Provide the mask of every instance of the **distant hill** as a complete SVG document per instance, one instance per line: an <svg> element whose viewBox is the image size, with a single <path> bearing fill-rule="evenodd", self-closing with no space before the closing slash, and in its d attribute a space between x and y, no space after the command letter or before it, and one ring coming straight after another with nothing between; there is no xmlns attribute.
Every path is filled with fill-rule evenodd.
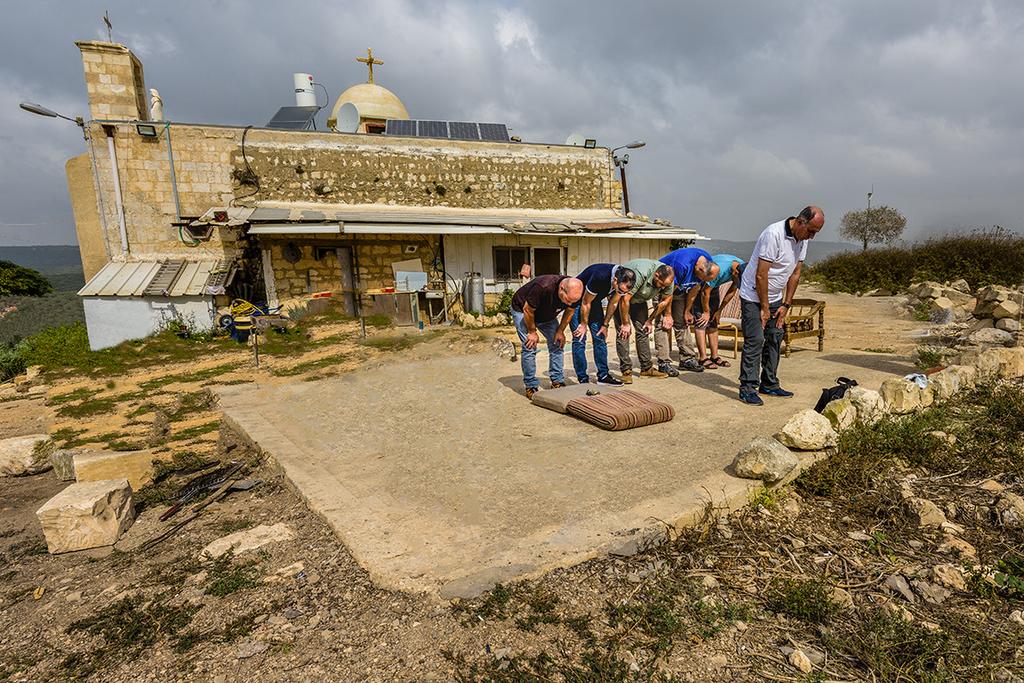
<svg viewBox="0 0 1024 683"><path fill-rule="evenodd" d="M74 245L48 245L44 246L0 246L0 260L4 260L39 271L52 283L56 291L78 291L85 283L78 246Z"/></svg>
<svg viewBox="0 0 1024 683"><path fill-rule="evenodd" d="M755 241L705 240L694 245L709 252L713 255L720 253L725 253L748 259L752 253ZM807 264L811 265L828 257L833 254L858 250L858 245L848 243L820 241L816 239L808 244Z"/></svg>

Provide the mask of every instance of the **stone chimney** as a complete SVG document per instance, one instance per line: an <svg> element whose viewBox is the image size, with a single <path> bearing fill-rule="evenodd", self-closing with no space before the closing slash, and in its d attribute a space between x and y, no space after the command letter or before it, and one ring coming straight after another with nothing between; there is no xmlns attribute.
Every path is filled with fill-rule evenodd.
<svg viewBox="0 0 1024 683"><path fill-rule="evenodd" d="M126 46L116 43L97 41L77 41L82 57L90 110L90 118L104 120L149 120L142 63Z"/></svg>

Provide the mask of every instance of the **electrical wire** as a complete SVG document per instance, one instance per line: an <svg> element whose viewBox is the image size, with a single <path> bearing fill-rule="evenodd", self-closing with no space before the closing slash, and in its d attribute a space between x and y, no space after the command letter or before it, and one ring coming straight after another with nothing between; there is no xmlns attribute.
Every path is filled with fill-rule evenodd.
<svg viewBox="0 0 1024 683"><path fill-rule="evenodd" d="M328 92L325 86L320 83L314 82L314 86L320 86L324 90L325 96L325 104L322 106L318 106L317 114L318 113L325 108L330 105L330 97ZM314 113L313 122L314 130L316 130L316 116Z"/></svg>
<svg viewBox="0 0 1024 683"><path fill-rule="evenodd" d="M237 201L251 197L259 193L261 189L259 178L252 170L245 151L246 138L248 131L254 127L250 125L243 130L241 141L241 152L246 169L248 173L248 177L255 181L255 189L248 194L239 197L235 197L229 202L229 206L233 207Z"/></svg>

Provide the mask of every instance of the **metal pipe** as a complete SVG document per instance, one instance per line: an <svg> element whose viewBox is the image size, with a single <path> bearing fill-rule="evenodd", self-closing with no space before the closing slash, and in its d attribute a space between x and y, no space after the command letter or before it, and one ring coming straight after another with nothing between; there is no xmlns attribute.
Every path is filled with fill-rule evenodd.
<svg viewBox="0 0 1024 683"><path fill-rule="evenodd" d="M114 185L116 208L118 215L122 252L125 256L129 253L129 249L123 204L121 192L114 138L112 132L108 131L107 135L109 156L111 160L111 167L112 177Z"/></svg>
<svg viewBox="0 0 1024 683"><path fill-rule="evenodd" d="M112 257L107 229L107 217L105 211L105 205L101 188L96 159L95 149L93 143L93 137L91 129L83 127L83 131L87 142L91 168L95 185L94 192L98 202L99 217L101 222L101 227L107 260Z"/></svg>
<svg viewBox="0 0 1024 683"><path fill-rule="evenodd" d="M624 214L628 215L630 211L629 206L628 190L626 176L626 162L623 162L620 166L620 177L623 194Z"/></svg>
<svg viewBox="0 0 1024 683"><path fill-rule="evenodd" d="M176 181L176 175L172 148L170 128L170 122L165 122L165 130L167 142L169 167L170 169L170 176L176 211L176 218L180 223L181 219L181 213L179 197Z"/></svg>

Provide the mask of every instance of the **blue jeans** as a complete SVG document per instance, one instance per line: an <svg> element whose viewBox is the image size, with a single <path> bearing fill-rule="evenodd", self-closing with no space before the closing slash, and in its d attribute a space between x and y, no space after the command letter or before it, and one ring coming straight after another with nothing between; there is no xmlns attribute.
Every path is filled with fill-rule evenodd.
<svg viewBox="0 0 1024 683"><path fill-rule="evenodd" d="M600 301L594 301L590 310L590 319L587 326L593 341L595 362L599 379L607 377L609 373L608 361L607 342L605 338L597 335L602 325L604 313ZM581 338L573 337L572 346L572 356L574 369L578 380L581 383L588 381L588 365L586 355L586 334ZM576 307L569 326L574 332L580 324L580 307Z"/></svg>
<svg viewBox="0 0 1024 683"><path fill-rule="evenodd" d="M522 345L521 362L524 384L526 388L539 388L539 381L536 376L536 362L537 348L528 349L525 344L528 332L524 322L524 313L512 309L512 318ZM563 348L554 344L554 337L559 325L558 318L554 320L536 324L537 330L546 339L549 356L549 377L552 382L563 382Z"/></svg>

